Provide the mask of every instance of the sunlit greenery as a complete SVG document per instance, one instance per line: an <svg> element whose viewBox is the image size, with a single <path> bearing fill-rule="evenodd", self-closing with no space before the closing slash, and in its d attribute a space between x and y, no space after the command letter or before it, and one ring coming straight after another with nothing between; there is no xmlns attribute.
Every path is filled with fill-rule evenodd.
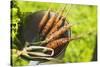
<svg viewBox="0 0 100 67"><path fill-rule="evenodd" d="M97 7L95 6L90 5L86 5L72 4L71 10L69 12L67 16L66 16L68 21L70 22L68 23L77 23L77 22L81 24L77 25L76 25L71 28L71 35L78 35L84 33L86 33L90 31L95 31L92 33L94 34L89 35L85 34L83 39L75 40L71 41L66 49L64 57L63 56L62 60L67 63L72 62L88 62L92 60L93 56L94 49L96 45L96 35L94 33L96 33L97 25ZM20 21L24 20L22 18L26 16L24 15L23 17L23 13L24 14L28 12L32 12L33 13L40 10L48 10L49 7L53 8L52 9L52 11L57 12L57 10L61 9L64 5L65 4L56 3L52 3L40 2L36 2L20 1L16 1L18 2L12 2L17 4L14 7L14 3L12 6L13 6L11 9L12 15L11 13L12 20L11 25L12 23L12 48L10 49L13 49L12 55L12 59L13 65L28 65L28 62L30 62L21 58L17 58L16 55L16 53L14 53L18 47L16 45L20 44L16 42L20 42L17 40L17 36L19 32L18 31L18 27L19 29L18 23L22 23ZM65 11L65 15L66 13L69 5L68 3L66 10ZM14 62L17 60L19 62ZM20 12L20 14L17 13Z"/></svg>

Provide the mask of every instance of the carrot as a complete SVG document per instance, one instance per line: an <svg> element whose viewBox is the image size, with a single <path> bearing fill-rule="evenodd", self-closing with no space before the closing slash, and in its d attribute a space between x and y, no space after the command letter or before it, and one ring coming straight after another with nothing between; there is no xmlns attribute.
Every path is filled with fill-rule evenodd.
<svg viewBox="0 0 100 67"><path fill-rule="evenodd" d="M47 37L51 37L49 36L51 35L60 28L60 27L64 21L65 17L62 17L56 25L54 26L53 27L48 34Z"/></svg>
<svg viewBox="0 0 100 67"><path fill-rule="evenodd" d="M46 41L49 42L53 40L58 38L68 30L72 25L73 24L67 24L69 25L65 25L62 27L57 31L53 33L50 37L46 38Z"/></svg>
<svg viewBox="0 0 100 67"><path fill-rule="evenodd" d="M90 32L80 34L76 36L70 37L72 38L65 37L58 39L52 41L47 44L46 47L50 48L55 49L65 44L70 41L82 38L84 38L85 35L86 37L86 33L88 35L93 34L94 31L88 31Z"/></svg>
<svg viewBox="0 0 100 67"><path fill-rule="evenodd" d="M50 48L55 49L61 46L66 44L68 42L68 38L66 37L62 38L61 38L53 41L47 44L46 47Z"/></svg>
<svg viewBox="0 0 100 67"><path fill-rule="evenodd" d="M38 26L40 31L41 31L43 27L46 23L48 19L50 11L50 9L48 9L48 10L43 17L39 24L39 26Z"/></svg>
<svg viewBox="0 0 100 67"><path fill-rule="evenodd" d="M69 38L65 36L65 37L58 39L52 41L47 44L46 47L53 49L55 49L62 46L63 44L64 46L67 42L78 39L83 38L83 36L86 34L82 34ZM91 31L87 33L87 34L91 33Z"/></svg>
<svg viewBox="0 0 100 67"><path fill-rule="evenodd" d="M51 28L55 19L56 19L56 15L55 14L51 16L51 17L46 24L41 33L41 36L44 37L45 37L48 32Z"/></svg>

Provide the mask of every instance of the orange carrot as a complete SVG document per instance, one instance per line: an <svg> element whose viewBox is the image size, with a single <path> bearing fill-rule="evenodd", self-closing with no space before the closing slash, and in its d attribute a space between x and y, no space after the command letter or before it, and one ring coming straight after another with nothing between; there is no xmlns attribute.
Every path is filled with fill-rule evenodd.
<svg viewBox="0 0 100 67"><path fill-rule="evenodd" d="M55 14L51 16L51 17L46 24L41 33L41 36L44 37L45 37L48 32L51 28L55 19L56 19L56 15Z"/></svg>
<svg viewBox="0 0 100 67"><path fill-rule="evenodd" d="M68 38L66 37L62 38L61 38L53 41L47 44L46 47L50 48L55 49L61 46L66 44L68 42Z"/></svg>
<svg viewBox="0 0 100 67"><path fill-rule="evenodd" d="M50 11L50 9L48 9L48 10L43 17L39 24L39 26L38 26L40 31L41 31L43 27L46 23L48 19Z"/></svg>

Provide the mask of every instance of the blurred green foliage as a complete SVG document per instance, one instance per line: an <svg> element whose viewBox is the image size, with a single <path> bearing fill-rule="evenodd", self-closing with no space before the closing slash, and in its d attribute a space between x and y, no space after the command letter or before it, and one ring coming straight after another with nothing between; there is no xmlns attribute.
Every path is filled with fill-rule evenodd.
<svg viewBox="0 0 100 67"><path fill-rule="evenodd" d="M78 35L84 33L82 32L87 33L89 31L94 31L95 34L97 32L93 30L97 30L97 7L95 6L90 5L86 5L72 4L71 10L70 10L68 14L67 19L70 23L74 23L78 22L81 24L73 26L71 29L72 32L70 33L73 35ZM19 9L22 14L24 13L31 12L33 13L40 10L48 10L49 6L50 7L53 9L51 10L55 12L60 9L64 6L64 4L58 3L53 3L39 2L35 2L23 1L19 1L15 2L17 1L13 2L17 4L16 5L15 7L13 3L12 5L13 7L11 9L12 15L11 13L12 20L11 18L12 29L11 27L12 31L12 49L14 49L16 48L17 50L16 42L15 44L17 37L18 32L19 34L18 30L19 26L18 25L19 21L24 20L20 18L18 14L19 11ZM91 61L91 60L93 57L94 47L95 49L96 43L96 35L92 34L93 35L88 35L86 34L83 39L75 40L69 43L68 47L66 49L65 54L63 58L64 62L87 62ZM25 60L20 58L17 63L15 62L11 63L14 65L27 65L28 63L29 62ZM16 54L14 51L15 50L12 50L12 61L15 61L17 59ZM65 14L66 14L68 7L69 4L68 3L66 10L65 9Z"/></svg>

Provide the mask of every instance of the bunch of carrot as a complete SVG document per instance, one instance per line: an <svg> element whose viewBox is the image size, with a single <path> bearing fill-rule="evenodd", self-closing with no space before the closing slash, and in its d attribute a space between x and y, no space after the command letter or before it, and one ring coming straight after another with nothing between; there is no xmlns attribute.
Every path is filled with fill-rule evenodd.
<svg viewBox="0 0 100 67"><path fill-rule="evenodd" d="M50 14L50 9L48 9L48 12L47 10L40 22L38 26L39 28L39 33L43 40L41 43L41 45L45 46L46 47L54 49L54 50L59 47L66 44L70 38L69 37L64 35L66 31L67 33L67 31L71 29L69 28L73 25L69 24L67 23L69 22L65 23L66 21L65 22L66 18L66 17L63 16L63 15L65 8L66 7L62 8L62 9L59 14L58 16L56 13L52 15L51 16L48 20L48 18Z"/></svg>

